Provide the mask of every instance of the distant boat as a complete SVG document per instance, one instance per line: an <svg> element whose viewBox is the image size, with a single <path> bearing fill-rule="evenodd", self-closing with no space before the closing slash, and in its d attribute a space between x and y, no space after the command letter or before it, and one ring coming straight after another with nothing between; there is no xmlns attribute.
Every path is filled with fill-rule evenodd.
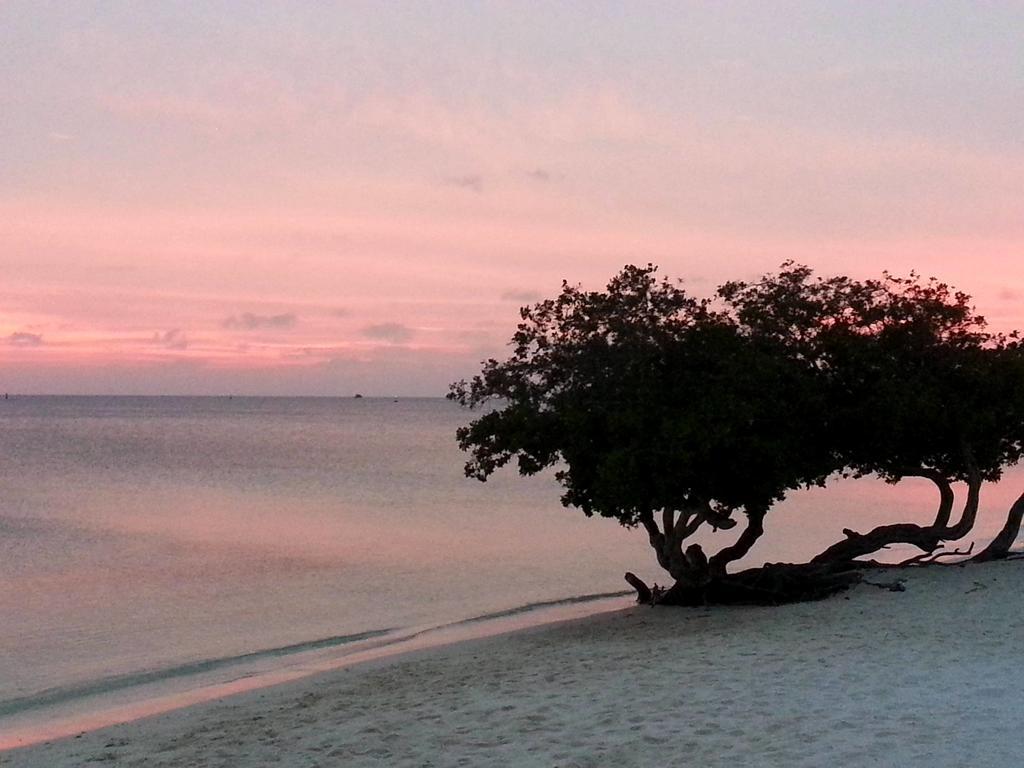
<svg viewBox="0 0 1024 768"><path fill-rule="evenodd" d="M363 395L359 393L357 393L354 395L354 399L362 399L363 397Z"/></svg>

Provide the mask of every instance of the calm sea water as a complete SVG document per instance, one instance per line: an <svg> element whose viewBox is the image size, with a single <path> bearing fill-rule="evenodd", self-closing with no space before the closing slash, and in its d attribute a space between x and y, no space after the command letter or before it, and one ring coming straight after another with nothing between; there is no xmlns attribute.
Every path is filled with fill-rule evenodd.
<svg viewBox="0 0 1024 768"><path fill-rule="evenodd" d="M453 434L468 414L442 399L136 398L19 397L0 402L0 719L108 690L197 674L242 659L273 659L366 637L389 636L536 603L624 589L624 570L659 579L643 535L562 507L552 477L519 478L510 470L484 484L465 479ZM927 484L909 483L895 489L866 481L796 495L769 519L769 534L752 559L757 562L805 557L836 538L841 527L898 519L928 519L934 502ZM1016 488L1006 482L989 495L994 511L981 528L991 533Z"/></svg>

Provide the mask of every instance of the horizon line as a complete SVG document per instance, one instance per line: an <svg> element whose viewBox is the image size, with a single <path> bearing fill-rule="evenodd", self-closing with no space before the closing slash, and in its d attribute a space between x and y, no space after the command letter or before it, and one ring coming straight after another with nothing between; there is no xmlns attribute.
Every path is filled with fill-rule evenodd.
<svg viewBox="0 0 1024 768"><path fill-rule="evenodd" d="M360 393L328 395L308 394L241 394L229 393L215 394L147 393L25 393L5 392L0 395L0 400L22 398L54 398L65 397L88 398L197 398L220 399L405 399L446 399L445 395L364 394Z"/></svg>

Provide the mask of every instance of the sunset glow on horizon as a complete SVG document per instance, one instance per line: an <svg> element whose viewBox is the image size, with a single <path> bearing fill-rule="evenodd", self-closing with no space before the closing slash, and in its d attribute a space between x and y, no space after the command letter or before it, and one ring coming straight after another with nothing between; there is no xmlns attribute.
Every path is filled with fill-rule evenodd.
<svg viewBox="0 0 1024 768"><path fill-rule="evenodd" d="M679 5L462 3L49 3L15 0L0 7L0 393L441 395L449 381L472 374L482 358L500 355L517 322L519 306L556 293L563 279L598 288L624 264L653 262L703 295L723 280L752 278L790 258L826 273L874 276L885 270L934 275L975 296L978 308L998 330L1024 326L1024 7L1017 3L784 3L770 14L762 3L684 3Z"/></svg>

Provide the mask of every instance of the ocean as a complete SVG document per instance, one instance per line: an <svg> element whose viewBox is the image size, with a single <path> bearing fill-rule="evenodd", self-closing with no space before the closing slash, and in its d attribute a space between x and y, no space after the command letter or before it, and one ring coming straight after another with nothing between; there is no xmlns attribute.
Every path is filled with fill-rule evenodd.
<svg viewBox="0 0 1024 768"><path fill-rule="evenodd" d="M148 701L248 679L253 685L288 668L308 669L408 638L449 638L453 627L542 619L560 605L578 612L624 606L624 570L662 582L643 533L563 507L552 475L521 479L510 469L483 483L465 478L453 432L472 415L443 399L335 398L16 397L0 401L0 730L60 720L68 733L111 702ZM934 495L924 481L910 481L894 488L866 479L796 494L768 518L768 534L752 555L752 562L805 558L840 536L840 528L893 520L926 520L933 510ZM1006 481L989 494L993 509L979 529L991 535L1018 487Z"/></svg>

